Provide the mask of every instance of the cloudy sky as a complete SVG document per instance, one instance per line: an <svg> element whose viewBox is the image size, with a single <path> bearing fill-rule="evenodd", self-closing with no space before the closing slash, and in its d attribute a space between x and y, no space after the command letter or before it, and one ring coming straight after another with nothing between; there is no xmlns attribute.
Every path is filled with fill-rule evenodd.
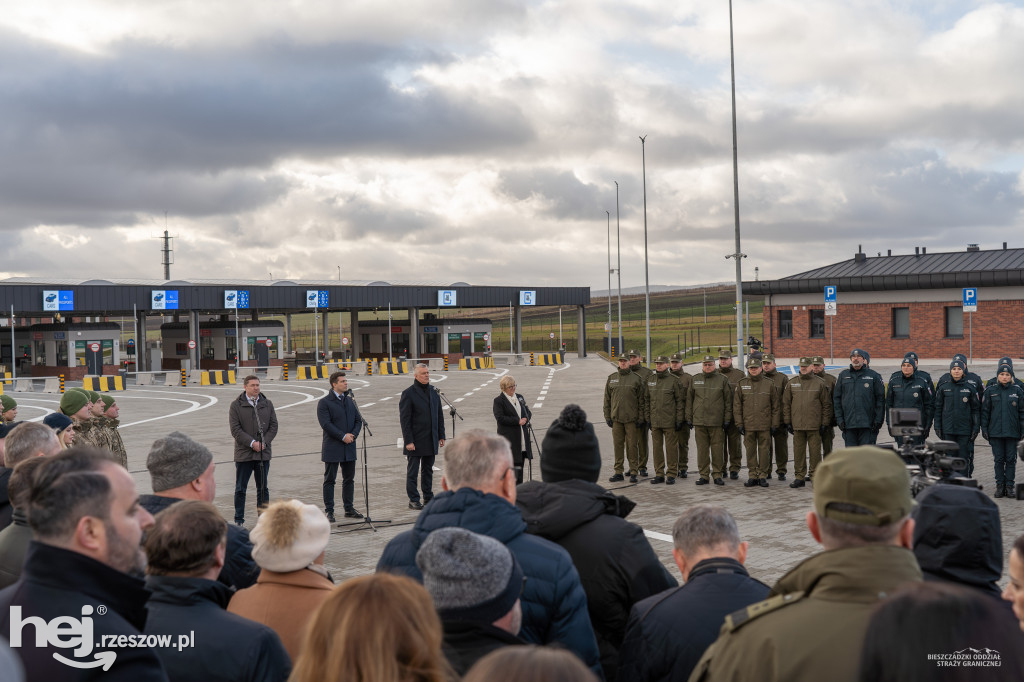
<svg viewBox="0 0 1024 682"><path fill-rule="evenodd" d="M336 278L349 280L432 281L607 287L607 211L611 212L613 260L618 180L623 286L644 284L641 134L646 136L647 219L651 284L692 284L733 279L733 192L727 1L721 0L349 0L338 2L259 0L42 0L18 2L0 1L0 276L162 277L158 237L166 227L176 238L173 278ZM746 279L783 276L850 257L861 243L865 251L962 250L969 241L987 248L1024 247L1024 5L965 0L735 0L740 210Z"/></svg>

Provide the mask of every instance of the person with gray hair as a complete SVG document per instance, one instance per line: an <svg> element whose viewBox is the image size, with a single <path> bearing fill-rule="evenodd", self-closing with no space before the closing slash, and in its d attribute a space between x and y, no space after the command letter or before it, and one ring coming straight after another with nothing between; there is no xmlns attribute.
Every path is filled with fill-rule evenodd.
<svg viewBox="0 0 1024 682"><path fill-rule="evenodd" d="M896 453L871 446L858 446L835 451L819 467L814 480L814 509L807 512L806 522L811 535L827 550L808 558L784 575L772 589L770 599L728 616L717 640L707 649L690 678L695 681L741 679L807 681L855 682L863 643L873 607L896 588L922 580L922 572L911 549L915 522L910 516L913 504L906 465Z"/></svg>
<svg viewBox="0 0 1024 682"><path fill-rule="evenodd" d="M526 644L517 635L521 629L522 614L520 596L525 580L522 569L508 548L495 539L460 528L442 528L431 533L416 554L416 563L423 575L424 586L431 595L444 629L444 653L455 672L461 677L478 660L490 652L505 646Z"/></svg>
<svg viewBox="0 0 1024 682"><path fill-rule="evenodd" d="M416 554L431 533L444 527L457 527L488 536L503 543L515 556L527 578L522 595L522 638L527 642L541 644L558 643L571 651L600 676L601 667L594 633L588 614L586 597L570 555L555 543L526 533L526 523L517 507L513 459L508 440L501 436L481 430L470 430L446 447L443 491L419 516L413 528L398 535L388 543L377 565L377 571L399 572L422 582L424 576L416 563Z"/></svg>
<svg viewBox="0 0 1024 682"><path fill-rule="evenodd" d="M12 424L4 424L0 429L7 430L3 435L4 450L0 453L0 490L0 530L9 526L13 520L14 508L13 499L9 497L8 485L17 464L32 457L57 454L62 448L55 432L46 425L35 422L20 422Z"/></svg>
<svg viewBox="0 0 1024 682"><path fill-rule="evenodd" d="M429 366L419 362L414 368L414 383L402 392L399 402L399 414L405 453L407 457L406 488L410 509L419 510L433 499L433 466L440 448L445 446L445 425L439 392L429 384ZM421 481L417 490L417 475Z"/></svg>
<svg viewBox="0 0 1024 682"><path fill-rule="evenodd" d="M199 500L212 503L216 494L213 456L209 449L181 432L176 431L154 441L146 461L154 493L140 496L140 504L154 516L174 504L184 500ZM255 584L259 574L259 569L252 557L253 546L249 537L249 533L244 527L233 524L227 530L227 548L226 559L217 580L227 586L239 590Z"/></svg>
<svg viewBox="0 0 1024 682"><path fill-rule="evenodd" d="M673 526L673 557L685 583L681 587L671 588L637 603L631 611L621 650L619 679L641 682L668 680L679 682L687 680L704 651L717 637L725 616L767 598L769 586L750 577L744 566L748 543L741 540L735 520L723 506L698 505L685 510Z"/></svg>

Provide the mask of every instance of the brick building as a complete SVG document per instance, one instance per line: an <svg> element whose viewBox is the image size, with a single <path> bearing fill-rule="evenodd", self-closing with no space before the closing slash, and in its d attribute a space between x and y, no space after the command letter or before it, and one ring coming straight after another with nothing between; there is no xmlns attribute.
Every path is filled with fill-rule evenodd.
<svg viewBox="0 0 1024 682"><path fill-rule="evenodd" d="M878 358L900 358L910 349L922 357L947 358L959 352L981 359L996 359L1006 354L1016 358L1024 357L1024 249L1007 249L1005 242L1000 250L982 250L971 244L965 252L928 253L923 249L915 249L915 254L871 257L860 251L851 259L773 281L743 282L744 296L764 296L764 342L777 356L790 358L814 353L844 359L851 348L862 347ZM824 287L837 286L837 315L825 315ZM964 288L977 288L977 312L965 313L962 306Z"/></svg>

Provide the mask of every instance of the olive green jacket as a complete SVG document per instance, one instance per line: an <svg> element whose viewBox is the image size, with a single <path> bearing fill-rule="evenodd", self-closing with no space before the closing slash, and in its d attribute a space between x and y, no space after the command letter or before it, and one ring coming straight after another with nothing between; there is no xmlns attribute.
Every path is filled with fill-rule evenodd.
<svg viewBox="0 0 1024 682"><path fill-rule="evenodd" d="M798 375L789 380L783 394L783 423L791 425L793 429L804 431L817 430L824 426L830 426L833 418L833 407L830 390L825 382L812 372L805 375Z"/></svg>
<svg viewBox="0 0 1024 682"><path fill-rule="evenodd" d="M756 376L747 376L739 380L733 399L733 413L736 426L741 427L748 431L768 431L779 426L781 418L781 400L779 392L771 381L760 374Z"/></svg>
<svg viewBox="0 0 1024 682"><path fill-rule="evenodd" d="M720 366L716 371L724 375L728 378L734 390L738 383L738 382L746 376L746 373L742 370L735 367L731 367L727 369L722 369Z"/></svg>
<svg viewBox="0 0 1024 682"><path fill-rule="evenodd" d="M773 382L777 389L780 398L783 394L786 386L789 380L787 375L780 373L777 369L770 372L761 372L765 378Z"/></svg>
<svg viewBox="0 0 1024 682"><path fill-rule="evenodd" d="M831 401L835 385L837 382L837 377L824 371L820 373L814 372L812 369L812 373L817 377L823 380L827 385L829 392L829 400ZM834 414L834 406L831 414L833 415L828 425L832 427L836 426L836 422Z"/></svg>
<svg viewBox="0 0 1024 682"><path fill-rule="evenodd" d="M825 551L802 562L779 580L768 599L727 616L718 639L707 649L691 675L690 682L729 680L742 680L802 682L857 682L863 640L873 608L898 586L922 580L922 575L913 553L903 547L871 545Z"/></svg>
<svg viewBox="0 0 1024 682"><path fill-rule="evenodd" d="M728 378L716 371L709 374L703 372L693 375L686 399L686 421L696 426L715 427L722 427L724 423L733 421L733 410L732 389Z"/></svg>
<svg viewBox="0 0 1024 682"><path fill-rule="evenodd" d="M637 373L625 369L616 371L608 377L605 388L603 409L604 419L624 423L644 421L648 410L647 402L648 396L645 383Z"/></svg>
<svg viewBox="0 0 1024 682"><path fill-rule="evenodd" d="M685 419L686 394L680 380L667 369L663 372L654 372L648 377L646 384L649 397L649 407L646 420L654 428L675 430L675 424L682 424Z"/></svg>

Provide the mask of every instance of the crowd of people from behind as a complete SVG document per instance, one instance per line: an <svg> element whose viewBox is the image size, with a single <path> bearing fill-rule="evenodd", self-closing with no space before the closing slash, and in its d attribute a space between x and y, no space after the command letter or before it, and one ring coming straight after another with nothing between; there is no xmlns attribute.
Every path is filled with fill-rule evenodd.
<svg viewBox="0 0 1024 682"><path fill-rule="evenodd" d="M4 471L12 512L0 534L0 637L0 679L389 681L620 680L929 680L938 677L1013 680L1024 678L1024 535L1009 550L1009 585L1000 591L1004 554L998 505L977 488L936 484L913 501L907 468L892 451L856 444L795 467L798 479L814 478L806 530L823 550L800 561L770 587L748 573L749 544L726 508L702 503L684 510L672 527L672 559L682 583L664 566L640 527L626 520L636 503L599 485L602 460L595 428L579 405L567 405L547 429L539 450L541 480L520 483L532 417L510 376L493 404L498 433L470 429L446 444L430 384L415 376L407 409L409 437L422 459L444 455L439 492L423 481L420 461L409 462L410 491L426 501L411 528L388 541L373 573L336 584L323 563L332 527L326 511L298 500L263 500L276 421L272 406L251 382L229 409L236 454L235 522L244 511L245 486L255 473L260 513L251 533L216 510L215 458L207 447L179 431L155 440L145 461L153 493L140 496L119 455L108 445L64 445L58 433L85 423L96 401L84 392L61 401L69 426L24 423L4 434ZM812 451L831 421L841 419L846 433L862 428L859 414L834 399L860 390L851 383L823 399L825 382L810 375L818 358L805 358L800 374L776 389L774 359L766 355L736 385L713 365L688 382L673 373L673 358L658 358L655 372L644 378L632 427L615 419L625 407L613 390L605 405L616 433L617 475L640 473L640 452L625 450L626 436L651 428L663 482L681 477L679 431L696 430L702 485L737 478L724 450L731 426L756 455L748 487L761 487L779 466L779 432ZM356 425L341 377L334 375L320 422L326 438L350 446ZM336 462L325 458L324 507L341 467L345 511L353 501L345 485L349 447L339 447ZM622 387L635 385L627 356L616 375ZM730 416L715 425L714 409ZM71 637L80 625L89 637Z"/></svg>
<svg viewBox="0 0 1024 682"><path fill-rule="evenodd" d="M933 430L938 438L954 442L966 465L965 476L973 476L975 443L979 434L991 445L995 478L994 498L1015 497L1016 446L1024 436L1024 382L1015 377L1012 357L999 358L996 375L986 382L968 369L966 356L957 353L949 364L949 371L934 382L928 373L918 368L918 354L909 351L887 382L870 367L870 353L857 347L850 352L850 365L834 376L826 372L823 356L800 357L798 374L790 377L778 371L773 354L754 351L746 362L747 374L733 367L730 351L720 350L717 367L713 355L704 355L699 373L690 376L682 369L682 355L656 357L654 371L644 366L636 349L617 357L618 369L607 378L604 391L604 420L612 430L614 453L612 482L648 477L648 435L650 431L655 473L649 483L670 485L687 476L690 432L694 432L698 472L696 484L724 486L727 479L738 479L745 450L748 475L745 487L769 488L773 462L778 481L787 481L790 436L792 440L794 479L788 486L799 489L811 482L822 459L831 454L837 426L847 447L875 444L883 426L894 436L890 409L915 409L920 415L920 436L900 436L912 445L923 445Z"/></svg>

